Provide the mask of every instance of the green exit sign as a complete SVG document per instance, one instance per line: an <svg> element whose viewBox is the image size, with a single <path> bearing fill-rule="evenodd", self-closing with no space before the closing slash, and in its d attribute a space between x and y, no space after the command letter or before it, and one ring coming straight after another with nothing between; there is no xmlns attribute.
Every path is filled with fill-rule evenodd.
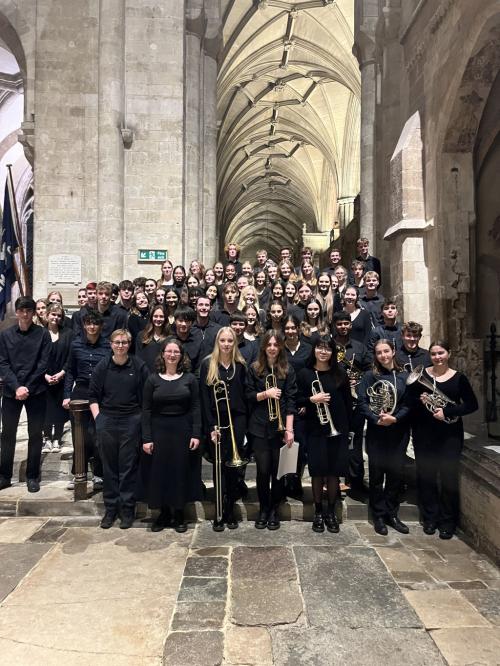
<svg viewBox="0 0 500 666"><path fill-rule="evenodd" d="M168 258L168 254L167 250L140 249L138 251L138 261L144 263L162 263Z"/></svg>

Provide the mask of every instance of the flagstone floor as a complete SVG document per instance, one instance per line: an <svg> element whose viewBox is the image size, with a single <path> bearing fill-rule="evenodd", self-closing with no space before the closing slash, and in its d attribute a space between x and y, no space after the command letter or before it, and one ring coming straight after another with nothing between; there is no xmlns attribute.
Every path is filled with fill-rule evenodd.
<svg viewBox="0 0 500 666"><path fill-rule="evenodd" d="M208 521L191 524L187 533L151 533L147 522L137 521L131 530L101 530L93 517L52 518L8 517L0 521L0 660L4 666L60 665L127 666L266 665L379 664L386 666L500 664L500 571L457 537L447 542L425 534L415 522L408 537L390 531L388 537L377 536L366 522L345 521L339 534L313 534L309 522L285 521L278 532L259 531L246 521L237 530L214 534Z"/></svg>

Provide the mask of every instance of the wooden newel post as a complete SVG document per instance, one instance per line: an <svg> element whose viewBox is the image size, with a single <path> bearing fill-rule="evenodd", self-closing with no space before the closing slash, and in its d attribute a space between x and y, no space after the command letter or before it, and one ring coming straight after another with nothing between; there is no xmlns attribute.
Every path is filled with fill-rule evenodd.
<svg viewBox="0 0 500 666"><path fill-rule="evenodd" d="M73 447L74 451L74 468L75 472L74 499L76 501L87 499L87 473L85 457L85 440L83 418L83 414L89 411L89 400L71 400L69 404L70 410L73 416L74 423L74 427L73 431L74 435Z"/></svg>

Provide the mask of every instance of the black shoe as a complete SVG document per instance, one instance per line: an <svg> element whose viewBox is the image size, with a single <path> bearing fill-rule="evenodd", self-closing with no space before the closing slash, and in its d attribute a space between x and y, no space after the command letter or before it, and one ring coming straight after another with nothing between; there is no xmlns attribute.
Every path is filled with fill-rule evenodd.
<svg viewBox="0 0 500 666"><path fill-rule="evenodd" d="M230 530L234 530L238 528L238 522L234 515L232 511L227 514L227 516L225 520L227 527Z"/></svg>
<svg viewBox="0 0 500 666"><path fill-rule="evenodd" d="M328 513L325 518L325 520L326 526L328 531L332 533L338 533L340 528L339 529L339 524L335 514L333 513Z"/></svg>
<svg viewBox="0 0 500 666"><path fill-rule="evenodd" d="M133 512L128 512L123 514L122 513L120 524L120 529L128 529L132 527L134 522L135 517Z"/></svg>
<svg viewBox="0 0 500 666"><path fill-rule="evenodd" d="M40 491L40 484L38 480L36 479L27 479L27 489L29 493L35 493Z"/></svg>
<svg viewBox="0 0 500 666"><path fill-rule="evenodd" d="M322 514L320 513L315 513L312 525L312 530L315 532L319 533L323 533L325 529L324 519Z"/></svg>
<svg viewBox="0 0 500 666"><path fill-rule="evenodd" d="M183 533L187 531L187 525L184 518L184 514L183 510L176 510L174 514L174 527L175 531L179 533Z"/></svg>
<svg viewBox="0 0 500 666"><path fill-rule="evenodd" d="M273 508L270 513L269 516L267 523L267 528L272 531L277 530L280 528L279 510L277 508Z"/></svg>
<svg viewBox="0 0 500 666"><path fill-rule="evenodd" d="M212 527L214 532L223 532L225 528L224 522L222 520L220 521L214 520Z"/></svg>
<svg viewBox="0 0 500 666"><path fill-rule="evenodd" d="M261 509L259 513L259 515L255 522L255 528L260 529L264 529L267 527L268 521L268 511L265 509Z"/></svg>
<svg viewBox="0 0 500 666"><path fill-rule="evenodd" d="M445 529L440 529L439 532L439 538L444 540L448 540L452 538L454 534L453 530L447 528Z"/></svg>
<svg viewBox="0 0 500 666"><path fill-rule="evenodd" d="M6 478L0 478L0 490L7 489L5 488L11 487L11 480Z"/></svg>
<svg viewBox="0 0 500 666"><path fill-rule="evenodd" d="M387 527L383 519L384 518L378 517L380 518L374 518L373 522L373 526L376 533L385 536L389 533L388 532Z"/></svg>
<svg viewBox="0 0 500 666"><path fill-rule="evenodd" d="M100 527L103 529L108 529L112 527L116 519L117 515L116 511L112 510L107 510L100 523Z"/></svg>
<svg viewBox="0 0 500 666"><path fill-rule="evenodd" d="M409 530L408 526L401 521L397 516L386 517L386 524L390 526L394 529L400 533L404 534L408 534Z"/></svg>
<svg viewBox="0 0 500 666"><path fill-rule="evenodd" d="M430 522L424 522L423 525L423 530L426 535L431 535L435 534L436 530L436 525L434 522L428 521Z"/></svg>
<svg viewBox="0 0 500 666"><path fill-rule="evenodd" d="M170 509L162 509L153 523L151 527L151 532L158 532L162 531L166 527L170 527L172 522L171 513Z"/></svg>

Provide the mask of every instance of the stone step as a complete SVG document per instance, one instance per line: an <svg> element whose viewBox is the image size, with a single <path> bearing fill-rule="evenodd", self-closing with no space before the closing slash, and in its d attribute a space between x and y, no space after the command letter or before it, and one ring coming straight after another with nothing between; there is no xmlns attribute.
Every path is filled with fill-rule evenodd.
<svg viewBox="0 0 500 666"><path fill-rule="evenodd" d="M58 517L63 516L84 517L101 516L104 510L101 492L92 492L92 484L88 483L88 499L77 502L73 501L73 492L66 489L67 479L63 481L42 481L40 493L29 494L24 483L15 484L11 487L0 492L0 516L27 516ZM311 489L306 480L304 487L304 496L302 501L289 498L282 504L280 509L282 520L312 521L313 509ZM338 517L344 520L368 520L367 498L355 498L343 495L337 509ZM206 500L188 505L187 514L189 520L212 520L214 516L213 487L207 486ZM236 515L243 520L255 520L259 509L254 481L248 481L249 491L247 498L237 501ZM403 502L399 514L402 520L418 521L418 509L412 502ZM139 503L137 507L137 516L141 519L149 519L151 513L145 504Z"/></svg>

